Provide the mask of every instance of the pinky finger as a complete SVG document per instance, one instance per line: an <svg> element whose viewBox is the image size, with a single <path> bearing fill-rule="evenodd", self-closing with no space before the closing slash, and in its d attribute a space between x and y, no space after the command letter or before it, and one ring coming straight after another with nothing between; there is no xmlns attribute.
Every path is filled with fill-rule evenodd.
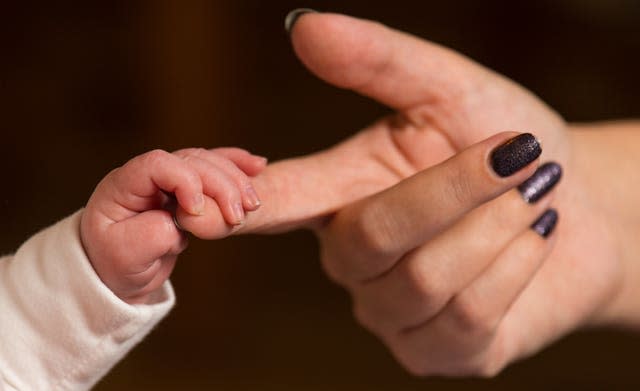
<svg viewBox="0 0 640 391"><path fill-rule="evenodd" d="M539 217L532 227L515 238L484 273L453 299L443 313L449 313L450 320L454 322L450 326L467 331L491 331L495 329L505 314L529 283L553 247L554 242L553 237L549 237L554 230L557 219L557 211L549 209Z"/></svg>
<svg viewBox="0 0 640 391"><path fill-rule="evenodd" d="M549 209L528 229L515 238L486 270L483 274L453 298L437 316L419 328L405 331L400 337L402 348L401 361L412 362L420 362L430 354L447 358L438 361L436 368L420 368L416 371L449 375L469 374L495 375L503 366L500 341L496 334L500 324L509 310L529 284L553 247L556 238L552 236L557 220L556 210Z"/></svg>
<svg viewBox="0 0 640 391"><path fill-rule="evenodd" d="M228 147L223 148L216 148L211 150L229 159L248 176L255 176L262 172L267 163L267 159L264 157L252 154L246 150L240 148Z"/></svg>

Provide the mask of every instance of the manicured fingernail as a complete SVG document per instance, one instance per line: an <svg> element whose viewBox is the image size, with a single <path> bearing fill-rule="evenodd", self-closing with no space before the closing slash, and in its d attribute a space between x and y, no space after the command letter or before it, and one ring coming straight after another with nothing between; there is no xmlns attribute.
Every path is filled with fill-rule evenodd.
<svg viewBox="0 0 640 391"><path fill-rule="evenodd" d="M548 209L546 212L541 215L531 227L532 229L540 235L545 238L549 236L553 231L556 225L558 218L558 214L556 210L552 209Z"/></svg>
<svg viewBox="0 0 640 391"><path fill-rule="evenodd" d="M245 190L245 194L247 202L252 208L258 208L261 204L261 202L255 190L252 186L250 186Z"/></svg>
<svg viewBox="0 0 640 391"><path fill-rule="evenodd" d="M534 136L528 132L517 136L509 140L505 143L495 148L491 155L491 164L494 171L501 177L506 177L511 175L523 168L536 159L541 154L542 150L540 144Z"/></svg>
<svg viewBox="0 0 640 391"><path fill-rule="evenodd" d="M553 188L559 181L562 175L562 169L560 165L554 162L548 162L539 167L533 175L519 186L518 189L526 202L531 203L535 203Z"/></svg>
<svg viewBox="0 0 640 391"><path fill-rule="evenodd" d="M244 210L241 203L237 203L233 205L233 207L234 223L236 225L241 225L244 220L245 215Z"/></svg>
<svg viewBox="0 0 640 391"><path fill-rule="evenodd" d="M194 201L193 214L198 215L200 216L204 214L205 205L204 198L202 193L199 193L194 197Z"/></svg>
<svg viewBox="0 0 640 391"><path fill-rule="evenodd" d="M301 16L307 13L315 13L319 12L309 8L299 8L289 12L286 17L284 22L285 30L290 34L295 24Z"/></svg>

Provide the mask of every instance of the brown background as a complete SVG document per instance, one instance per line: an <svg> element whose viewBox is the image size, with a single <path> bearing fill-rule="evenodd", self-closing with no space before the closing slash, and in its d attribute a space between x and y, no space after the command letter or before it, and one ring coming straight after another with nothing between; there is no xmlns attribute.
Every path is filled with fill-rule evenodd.
<svg viewBox="0 0 640 391"><path fill-rule="evenodd" d="M386 112L385 108L351 93L337 90L313 78L295 59L282 26L287 10L303 5L368 17L452 47L526 85L573 122L640 116L640 3L633 0L599 1L402 1L159 1L133 2L121 0L105 2L3 2L0 20L0 111L2 186L0 197L0 252L13 252L28 235L83 206L98 180L109 170L137 154L154 148L175 149L186 146L240 145L274 160L314 151L339 141ZM307 390L528 389L576 387L580 389L637 389L640 385L638 368L639 336L603 331L580 332L552 346L535 357L512 366L494 380L423 380L410 377L395 363L382 345L353 322L348 298L342 290L328 282L320 271L315 240L307 231L277 236L232 238L216 242L193 241L173 275L179 305L157 329L103 380L96 390L267 390Z"/></svg>

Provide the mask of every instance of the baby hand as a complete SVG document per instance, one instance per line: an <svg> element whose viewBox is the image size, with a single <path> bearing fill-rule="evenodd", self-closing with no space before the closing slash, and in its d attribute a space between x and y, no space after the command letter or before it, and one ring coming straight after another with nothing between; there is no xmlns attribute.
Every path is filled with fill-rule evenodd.
<svg viewBox="0 0 640 391"><path fill-rule="evenodd" d="M260 202L248 177L257 175L265 166L266 160L241 149L233 148L219 148L211 150L190 149L188 155L180 151L175 154L157 150L135 157L124 165L112 171L98 184L87 205L82 217L80 229L82 242L93 267L103 282L119 297L129 303L143 303L166 281L174 267L177 257L187 246L186 235L174 224L174 215L166 209L175 196L179 212L208 219L219 238L233 231L231 227L242 223L246 212L258 209ZM207 207L205 216L205 205L215 204L218 208Z"/></svg>

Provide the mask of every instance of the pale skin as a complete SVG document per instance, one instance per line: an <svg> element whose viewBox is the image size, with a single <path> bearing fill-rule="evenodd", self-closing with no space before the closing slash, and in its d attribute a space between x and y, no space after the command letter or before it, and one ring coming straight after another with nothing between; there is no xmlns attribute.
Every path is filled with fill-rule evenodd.
<svg viewBox="0 0 640 391"><path fill-rule="evenodd" d="M242 231L274 232L302 225L315 229L321 242L322 262L328 274L352 294L356 319L380 338L404 367L417 375L494 375L511 362L533 354L576 328L598 325L640 328L639 256L640 210L636 202L640 194L637 145L640 140L639 123L571 125L526 89L450 50L370 21L333 14L304 14L292 29L292 43L297 55L310 71L329 83L355 91L394 108L399 114L379 121L332 149L317 154L270 165L254 182L266 205L248 217ZM456 154L491 135L505 130L532 131L543 143L542 161L555 160L564 167L565 176L548 200L560 212L560 220L551 240L540 242L524 229L538 211L523 206L503 207L516 199L513 190L492 198L515 183L492 183L495 193L488 197L482 184L465 174L480 163L471 166ZM487 223L485 236L464 229L491 215L491 210L503 210L502 219L517 221L517 228L504 232ZM181 222L202 237L208 237L207 226L180 212ZM433 197L434 204L427 204L418 188L441 189L443 198ZM462 190L455 198L446 189L454 177ZM499 253L485 242L487 237L503 246ZM444 169L436 164L455 155ZM482 248L482 257L464 252ZM419 187L420 180L429 181L428 187ZM457 248L454 258L446 251ZM453 197L459 205L447 205Z"/></svg>
<svg viewBox="0 0 640 391"><path fill-rule="evenodd" d="M234 232L276 232L304 226L314 229L321 240L323 265L331 278L346 288L353 297L356 319L384 342L402 365L417 375L493 375L510 363L531 354L577 328L598 324L640 328L638 245L640 210L636 203L640 190L637 152L640 124L624 123L572 126L524 88L456 53L373 22L332 14L305 14L294 27L291 38L297 55L314 74L331 84L356 91L394 108L399 114L378 122L328 151L271 165L252 180L263 206L247 215L243 225L212 224L210 217L220 213L216 197L204 197L203 213L195 213L187 202L181 202L176 214L180 225L201 238L215 238ZM534 133L543 144L542 161L555 160L565 168L562 184L536 204L525 204L513 188L534 172L537 161L505 179L491 173L486 157L492 148L515 134L502 131L528 131ZM551 204L560 212L560 223L551 238L543 239L527 227Z"/></svg>

